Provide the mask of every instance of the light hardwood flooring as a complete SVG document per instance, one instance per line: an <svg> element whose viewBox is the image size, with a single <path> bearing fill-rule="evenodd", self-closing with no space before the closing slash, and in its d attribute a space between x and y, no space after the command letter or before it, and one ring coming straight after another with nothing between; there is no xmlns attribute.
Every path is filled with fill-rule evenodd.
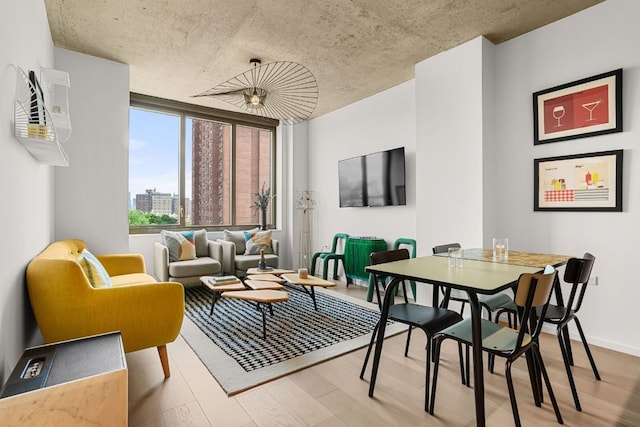
<svg viewBox="0 0 640 427"><path fill-rule="evenodd" d="M461 385L458 370L457 348L451 340L446 340L442 351L435 416L423 412L424 387L425 335L417 330L412 336L409 358L403 357L405 333L385 340L374 399L368 397L368 371L364 381L358 377L366 349L358 350L228 398L196 355L180 336L175 342L167 345L172 376L164 381L157 350L150 349L128 354L129 382L129 425L134 426L445 426L475 426L473 390ZM555 335L543 335L541 342L542 352L566 426L640 426L640 358L591 345L603 381L595 381L580 341L573 341L575 364L573 370L583 409L582 413L575 410L562 360ZM558 426L545 389L545 401L540 409L534 405L528 380L525 361L522 357L512 368L521 420L524 426ZM514 425L501 359L497 359L495 374L485 372L485 402L488 426L503 426ZM357 286L346 288L342 282L335 291L365 299L366 288Z"/></svg>

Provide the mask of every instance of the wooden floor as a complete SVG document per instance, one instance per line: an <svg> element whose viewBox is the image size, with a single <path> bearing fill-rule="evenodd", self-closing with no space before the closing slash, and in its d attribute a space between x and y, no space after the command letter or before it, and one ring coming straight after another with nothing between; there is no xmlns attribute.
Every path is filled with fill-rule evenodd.
<svg viewBox="0 0 640 427"><path fill-rule="evenodd" d="M449 426L475 426L473 390L460 384L457 361L457 348L451 340L445 342L441 359L435 416L423 412L425 347L424 334L416 331L413 335L408 359L403 356L405 333L389 339L385 342L374 398L367 397L369 381L359 380L359 373L366 349L353 352L228 398L195 354L180 336L168 348L172 376L165 382L156 349L150 349L128 354L129 382L129 425L134 426ZM575 366L573 370L583 408L582 413L575 410L555 335L544 335L541 340L542 352L566 426L640 426L640 358L597 347L591 346L603 381L595 380L579 342L574 342ZM524 426L558 425L546 393L544 405L540 409L534 405L523 359L513 365L513 374L521 419ZM495 374L489 374L485 369L485 401L488 427L514 425L501 361L497 360ZM364 299L367 289L339 284L336 291Z"/></svg>

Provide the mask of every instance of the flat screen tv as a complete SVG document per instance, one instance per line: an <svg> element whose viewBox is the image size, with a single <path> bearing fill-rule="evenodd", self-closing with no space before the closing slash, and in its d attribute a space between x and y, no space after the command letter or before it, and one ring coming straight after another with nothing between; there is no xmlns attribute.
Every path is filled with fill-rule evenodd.
<svg viewBox="0 0 640 427"><path fill-rule="evenodd" d="M339 189L340 207L381 206L406 205L405 176L405 159L404 146L393 149L387 150L342 160L338 162L339 180Z"/></svg>

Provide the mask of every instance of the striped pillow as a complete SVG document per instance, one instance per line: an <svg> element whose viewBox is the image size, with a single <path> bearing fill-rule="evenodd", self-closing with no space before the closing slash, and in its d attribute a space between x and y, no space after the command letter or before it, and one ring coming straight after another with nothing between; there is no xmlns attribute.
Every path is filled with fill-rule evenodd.
<svg viewBox="0 0 640 427"><path fill-rule="evenodd" d="M78 257L76 261L83 269L91 285L95 288L108 288L112 287L112 282L105 268L95 256L85 248Z"/></svg>

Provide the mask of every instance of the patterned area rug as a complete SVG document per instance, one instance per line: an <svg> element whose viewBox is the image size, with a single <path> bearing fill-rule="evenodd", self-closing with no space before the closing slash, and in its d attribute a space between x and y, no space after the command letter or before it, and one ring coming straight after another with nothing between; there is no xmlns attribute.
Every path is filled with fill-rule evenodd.
<svg viewBox="0 0 640 427"><path fill-rule="evenodd" d="M273 304L273 316L267 315L267 340L262 339L262 316L252 303L233 299L222 299L217 302L213 316L209 315L211 300L210 292L204 286L185 289L185 319L181 334L229 396L271 380L368 345L371 333L379 317L377 305L321 290L316 292L318 311L314 310L311 297L297 289L288 289L289 301ZM399 324L390 324L387 328L387 336L404 331L407 327Z"/></svg>

